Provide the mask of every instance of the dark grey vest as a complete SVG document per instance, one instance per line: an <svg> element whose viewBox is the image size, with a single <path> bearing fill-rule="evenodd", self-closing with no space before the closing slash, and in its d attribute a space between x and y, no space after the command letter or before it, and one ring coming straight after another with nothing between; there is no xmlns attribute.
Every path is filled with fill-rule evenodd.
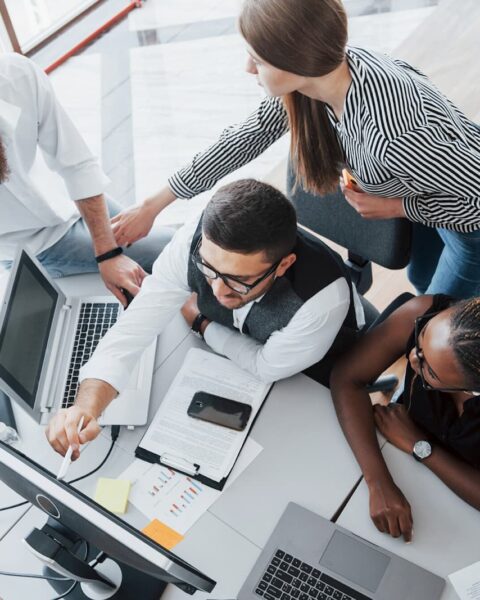
<svg viewBox="0 0 480 600"><path fill-rule="evenodd" d="M255 302L249 312L243 326L243 332L261 343L265 343L273 332L284 328L305 302L340 277L344 277L348 283L350 291L350 307L341 329L330 350L320 362L307 370L306 373L327 386L329 375L334 362L357 336L357 326L354 307L351 280L340 256L319 240L298 229L297 240L294 252L298 258L284 276L276 280L270 289L259 302ZM188 269L188 281L190 288L198 294L198 309L211 321L219 323L234 330L233 311L222 306L216 299L205 277L197 268L192 259L193 253L202 234L202 218L192 239Z"/></svg>

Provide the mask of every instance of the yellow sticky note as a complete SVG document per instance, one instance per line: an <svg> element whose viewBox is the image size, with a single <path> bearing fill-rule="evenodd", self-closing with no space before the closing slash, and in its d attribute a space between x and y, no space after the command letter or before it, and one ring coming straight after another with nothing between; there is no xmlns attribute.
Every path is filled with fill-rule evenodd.
<svg viewBox="0 0 480 600"><path fill-rule="evenodd" d="M185 538L180 534L155 518L141 531L146 535L165 548L170 550L174 547Z"/></svg>
<svg viewBox="0 0 480 600"><path fill-rule="evenodd" d="M97 484L94 500L108 510L114 513L123 514L127 511L128 498L131 485L130 481L105 478L99 478Z"/></svg>

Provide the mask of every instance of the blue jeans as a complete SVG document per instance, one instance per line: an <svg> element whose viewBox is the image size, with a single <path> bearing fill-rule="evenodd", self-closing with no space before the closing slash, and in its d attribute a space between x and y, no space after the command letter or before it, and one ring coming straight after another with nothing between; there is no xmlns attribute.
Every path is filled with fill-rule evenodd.
<svg viewBox="0 0 480 600"><path fill-rule="evenodd" d="M39 254L37 258L46 269L52 277L56 278L85 273L98 272L98 266L96 262L92 241L89 231L83 219L79 219L59 241L49 248ZM173 228L164 227L156 230L152 229L148 236L136 242L128 248L124 249L124 253L143 267L147 272L151 273L153 263L170 240L175 231ZM111 200L107 199L108 210L111 218L121 211L121 207ZM11 261L1 263L7 268L11 268Z"/></svg>
<svg viewBox="0 0 480 600"><path fill-rule="evenodd" d="M408 269L408 277L419 293L425 293L429 294L442 293L458 298L465 298L480 296L480 231L469 233L462 233L451 231L441 228L437 229L414 223L413 228L412 250L410 262Z"/></svg>

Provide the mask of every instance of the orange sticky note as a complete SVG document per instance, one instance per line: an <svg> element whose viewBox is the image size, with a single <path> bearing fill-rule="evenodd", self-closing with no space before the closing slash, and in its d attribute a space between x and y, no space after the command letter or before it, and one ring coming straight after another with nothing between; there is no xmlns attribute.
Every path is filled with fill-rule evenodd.
<svg viewBox="0 0 480 600"><path fill-rule="evenodd" d="M146 535L159 544L168 550L170 550L174 547L185 538L180 534L155 518L141 531Z"/></svg>

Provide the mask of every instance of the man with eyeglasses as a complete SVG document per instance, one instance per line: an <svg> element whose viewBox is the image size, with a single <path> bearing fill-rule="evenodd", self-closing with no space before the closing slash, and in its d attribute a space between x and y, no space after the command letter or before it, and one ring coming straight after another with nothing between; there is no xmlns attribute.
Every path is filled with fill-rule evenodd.
<svg viewBox="0 0 480 600"><path fill-rule="evenodd" d="M143 351L163 329L179 309L194 333L203 337L210 348L266 382L272 382L303 371L327 385L331 368L336 358L355 338L363 312L340 257L325 245L297 229L295 209L283 194L268 184L248 179L227 185L217 191L201 216L179 230L154 264L152 276L146 278L138 295L121 318L105 336L80 374L81 385L75 405L57 415L48 428L47 436L56 450L63 454L73 441L78 456L78 440L85 442L99 434L96 419L128 381L130 372ZM83 415L86 427L78 438L76 425Z"/></svg>

